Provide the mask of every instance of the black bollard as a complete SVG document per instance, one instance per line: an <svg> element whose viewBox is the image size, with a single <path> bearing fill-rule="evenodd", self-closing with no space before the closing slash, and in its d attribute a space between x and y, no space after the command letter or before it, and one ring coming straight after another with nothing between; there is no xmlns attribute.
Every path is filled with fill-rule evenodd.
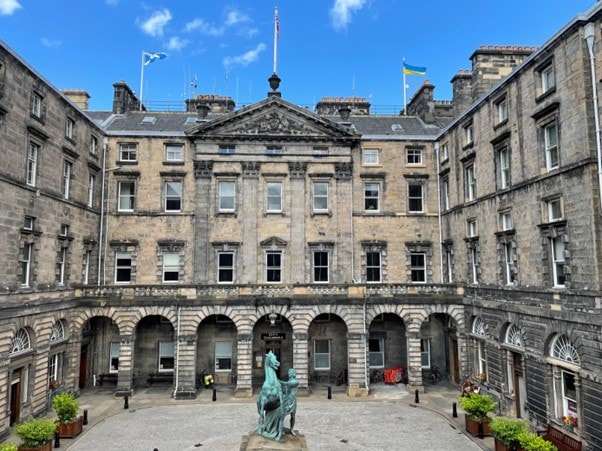
<svg viewBox="0 0 602 451"><path fill-rule="evenodd" d="M54 448L60 448L60 434L58 429L56 429L54 435Z"/></svg>
<svg viewBox="0 0 602 451"><path fill-rule="evenodd" d="M124 409L129 409L129 396L127 393L124 397Z"/></svg>
<svg viewBox="0 0 602 451"><path fill-rule="evenodd" d="M415 403L418 404L419 402L419 391L417 388L415 391Z"/></svg>
<svg viewBox="0 0 602 451"><path fill-rule="evenodd" d="M454 402L452 404L452 414L453 418L457 418L457 404L458 403Z"/></svg>
<svg viewBox="0 0 602 451"><path fill-rule="evenodd" d="M483 439L484 438L484 434L483 423L484 422L480 421L478 423L478 437L479 439Z"/></svg>
<svg viewBox="0 0 602 451"><path fill-rule="evenodd" d="M328 386L327 395L327 399L332 399L332 391L331 386Z"/></svg>
<svg viewBox="0 0 602 451"><path fill-rule="evenodd" d="M216 401L217 399L217 394L216 389L214 386L213 388L212 401Z"/></svg>
<svg viewBox="0 0 602 451"><path fill-rule="evenodd" d="M87 425L88 423L88 410L86 409L84 409L83 414L83 425Z"/></svg>

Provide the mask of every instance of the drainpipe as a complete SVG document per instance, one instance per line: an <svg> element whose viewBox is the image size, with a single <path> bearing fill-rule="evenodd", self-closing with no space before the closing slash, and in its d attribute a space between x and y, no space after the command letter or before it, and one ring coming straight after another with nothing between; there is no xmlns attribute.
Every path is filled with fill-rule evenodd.
<svg viewBox="0 0 602 451"><path fill-rule="evenodd" d="M439 174L440 170L440 161L439 156L440 146L438 142L435 142L434 146L435 152L437 171L437 182L438 218L438 227L439 243L440 265L440 283L444 283L443 260L442 228L441 196L440 178Z"/></svg>
<svg viewBox="0 0 602 451"><path fill-rule="evenodd" d="M367 293L364 297L363 320L363 329L364 351L364 372L365 386L369 394L368 364L368 360L367 337L366 318L367 320Z"/></svg>
<svg viewBox="0 0 602 451"><path fill-rule="evenodd" d="M602 153L600 141L600 124L598 104L597 91L596 87L597 83L596 81L595 62L594 52L595 24L590 22L584 27L584 38L586 41L588 47L590 58L590 69L592 81L592 94L594 106L595 131L596 133L596 148L597 154L598 174L599 196L601 209L602 207Z"/></svg>
<svg viewBox="0 0 602 451"><path fill-rule="evenodd" d="M179 368L180 362L179 355L180 347L179 343L180 333L180 328L181 320L180 322L181 308L177 298L175 294L174 295L175 300L177 308L177 322L176 345L176 354L175 377L175 381L174 392L172 398L176 398L177 393L179 384Z"/></svg>
<svg viewBox="0 0 602 451"><path fill-rule="evenodd" d="M101 282L101 263L103 247L103 227L105 211L104 212L105 196L105 187L106 165L106 156L108 144L108 140L105 136L103 139L103 150L101 191L101 207L100 216L99 239L98 257L97 278L97 285L100 286Z"/></svg>

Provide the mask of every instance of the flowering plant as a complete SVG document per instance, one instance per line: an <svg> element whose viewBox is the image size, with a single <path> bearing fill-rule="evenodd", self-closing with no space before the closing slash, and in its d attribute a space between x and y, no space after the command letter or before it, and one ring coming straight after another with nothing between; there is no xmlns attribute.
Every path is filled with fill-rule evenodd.
<svg viewBox="0 0 602 451"><path fill-rule="evenodd" d="M565 429L571 431L578 426L578 418L570 414L562 417L563 424Z"/></svg>
<svg viewBox="0 0 602 451"><path fill-rule="evenodd" d="M477 379L482 383L486 382L487 378L486 374L484 372L479 374Z"/></svg>
<svg viewBox="0 0 602 451"><path fill-rule="evenodd" d="M61 382L59 380L53 379L49 381L49 389L54 390L60 387L61 386Z"/></svg>

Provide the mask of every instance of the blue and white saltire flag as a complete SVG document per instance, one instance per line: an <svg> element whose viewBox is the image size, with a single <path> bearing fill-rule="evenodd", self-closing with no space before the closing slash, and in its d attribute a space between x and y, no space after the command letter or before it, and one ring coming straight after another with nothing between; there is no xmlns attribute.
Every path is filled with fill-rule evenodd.
<svg viewBox="0 0 602 451"><path fill-rule="evenodd" d="M144 65L146 66L155 61L155 60L159 60L163 59L167 57L167 54L162 52L153 52L155 53L147 52L143 52L144 60Z"/></svg>

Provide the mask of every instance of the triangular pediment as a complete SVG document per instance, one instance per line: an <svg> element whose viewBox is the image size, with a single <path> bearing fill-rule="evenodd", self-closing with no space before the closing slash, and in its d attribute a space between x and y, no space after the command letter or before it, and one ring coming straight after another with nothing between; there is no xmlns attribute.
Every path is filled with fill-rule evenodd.
<svg viewBox="0 0 602 451"><path fill-rule="evenodd" d="M265 100L224 116L198 125L187 131L188 136L200 139L259 139L263 140L273 138L284 140L288 138L296 140L342 140L357 140L361 136L352 129L274 96Z"/></svg>

